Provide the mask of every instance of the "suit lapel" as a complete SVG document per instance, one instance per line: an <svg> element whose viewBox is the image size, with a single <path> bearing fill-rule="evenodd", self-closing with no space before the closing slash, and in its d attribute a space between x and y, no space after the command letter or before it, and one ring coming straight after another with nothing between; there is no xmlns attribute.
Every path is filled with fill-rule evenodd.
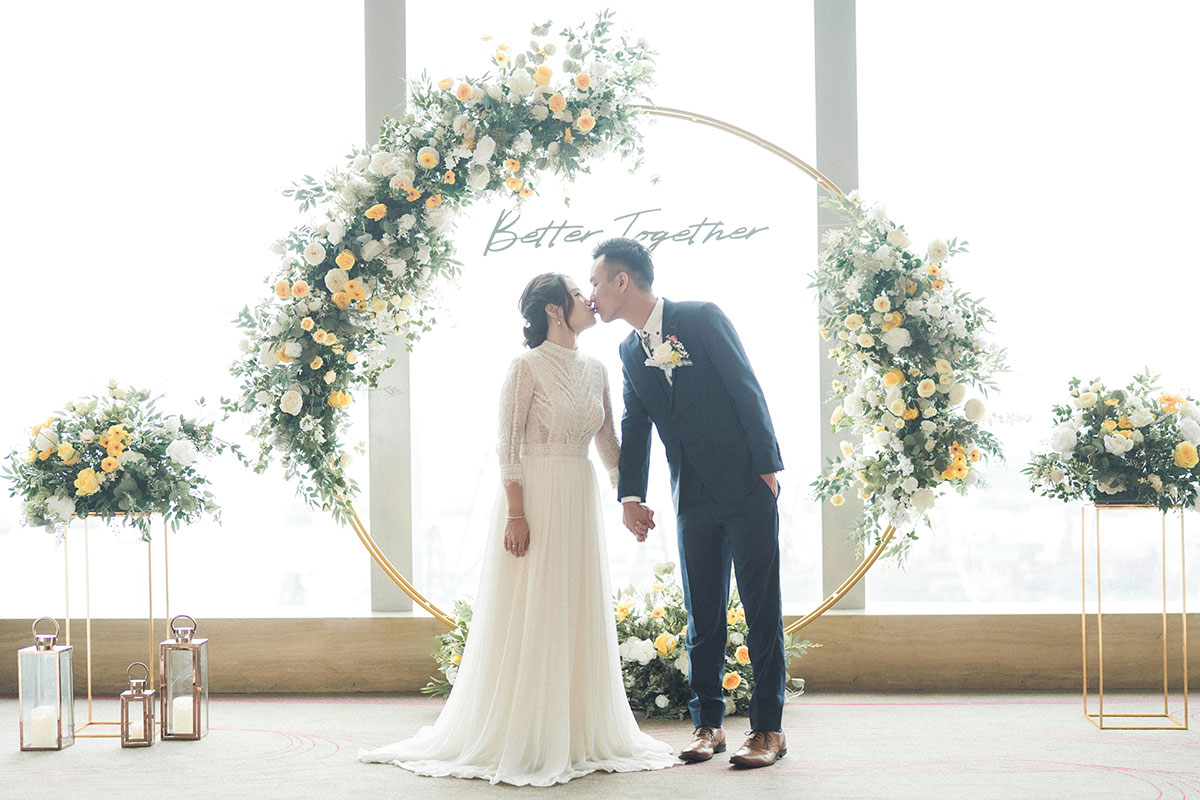
<svg viewBox="0 0 1200 800"><path fill-rule="evenodd" d="M668 336L677 335L674 310L674 303L664 298L663 303L662 328L662 336L665 343ZM664 370L656 369L659 374L668 397L668 405L673 408L675 389L675 383L667 383ZM677 368L673 371L672 382L678 381L681 370Z"/></svg>
<svg viewBox="0 0 1200 800"><path fill-rule="evenodd" d="M662 370L655 367L645 366L646 356L637 331L633 331L626 341L627 359L631 376L643 386L646 400L656 395L656 386L659 393L669 401L669 388Z"/></svg>

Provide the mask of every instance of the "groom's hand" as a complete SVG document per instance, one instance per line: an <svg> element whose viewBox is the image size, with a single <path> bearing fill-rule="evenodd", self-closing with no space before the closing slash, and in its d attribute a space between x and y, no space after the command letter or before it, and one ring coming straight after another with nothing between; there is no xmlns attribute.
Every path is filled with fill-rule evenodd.
<svg viewBox="0 0 1200 800"><path fill-rule="evenodd" d="M765 482L775 497L778 497L779 489L775 473L769 473L760 475L761 479Z"/></svg>
<svg viewBox="0 0 1200 800"><path fill-rule="evenodd" d="M646 540L649 531L656 526L653 520L654 512L644 504L635 501L623 502L623 520L625 525L634 535L638 542L642 542Z"/></svg>

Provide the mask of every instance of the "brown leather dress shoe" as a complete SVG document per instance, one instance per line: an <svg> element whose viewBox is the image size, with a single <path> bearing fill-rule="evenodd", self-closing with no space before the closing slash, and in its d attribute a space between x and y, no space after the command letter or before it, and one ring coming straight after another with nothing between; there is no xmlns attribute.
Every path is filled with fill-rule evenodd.
<svg viewBox="0 0 1200 800"><path fill-rule="evenodd" d="M730 763L744 767L762 767L771 765L787 754L786 739L782 732L764 731L751 731L742 747L730 757Z"/></svg>
<svg viewBox="0 0 1200 800"><path fill-rule="evenodd" d="M725 736L722 727L701 726L695 729L693 739L679 754L680 759L687 762L700 762L709 760L717 753L725 752L726 748Z"/></svg>

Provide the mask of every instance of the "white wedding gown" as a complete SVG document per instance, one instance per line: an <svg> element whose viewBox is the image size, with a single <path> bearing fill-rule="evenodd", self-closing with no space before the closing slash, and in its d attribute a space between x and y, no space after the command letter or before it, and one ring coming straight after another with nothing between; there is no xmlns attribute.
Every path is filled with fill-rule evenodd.
<svg viewBox="0 0 1200 800"><path fill-rule="evenodd" d="M506 505L502 494L494 512L469 636L452 693L436 722L407 740L359 755L363 761L395 764L420 775L486 779L495 784L550 786L596 771L623 772L666 768L679 763L669 746L641 732L628 705L621 676L596 477L587 453L594 438L604 465L614 474L619 456L605 369L598 360L547 341L515 359L502 392L500 451L503 483L523 483L524 509L531 532L528 553L519 559L503 549Z"/></svg>

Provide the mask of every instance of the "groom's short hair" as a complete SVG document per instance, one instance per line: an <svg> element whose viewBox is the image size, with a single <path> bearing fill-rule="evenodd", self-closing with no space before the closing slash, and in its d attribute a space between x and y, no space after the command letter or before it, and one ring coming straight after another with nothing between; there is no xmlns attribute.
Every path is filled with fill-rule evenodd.
<svg viewBox="0 0 1200 800"><path fill-rule="evenodd" d="M594 260L603 257L610 278L624 270L641 291L650 291L654 278L654 269L651 254L645 246L634 239L618 237L608 239L597 245L592 254Z"/></svg>

